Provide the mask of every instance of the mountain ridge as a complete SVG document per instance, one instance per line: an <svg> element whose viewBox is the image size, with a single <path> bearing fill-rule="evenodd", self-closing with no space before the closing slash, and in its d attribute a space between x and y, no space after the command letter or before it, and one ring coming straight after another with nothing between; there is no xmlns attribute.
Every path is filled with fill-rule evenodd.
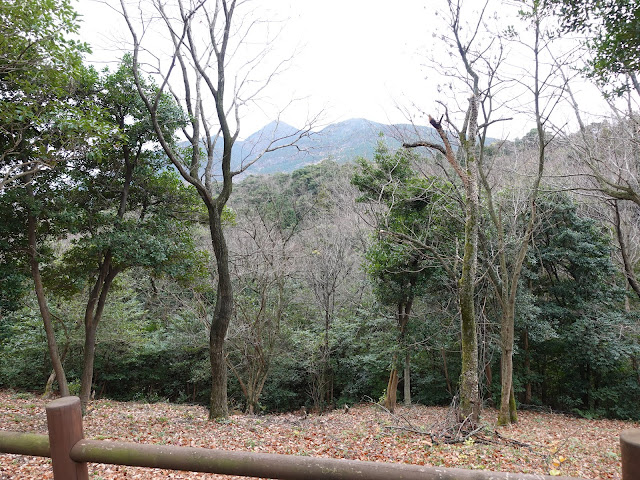
<svg viewBox="0 0 640 480"><path fill-rule="evenodd" d="M290 173L305 166L319 163L325 160L332 160L340 164L353 161L359 157L372 159L378 142L382 140L393 150L399 148L403 142L410 142L421 140L441 144L442 141L433 127L408 124L385 124L361 118L353 118L328 125L318 131L312 131L298 139L294 146L286 146L299 136L300 130L284 122L276 121L271 122L242 140L236 140L232 152L231 167L232 171L242 170L243 166L252 163L247 169L236 177L237 181L250 175L265 175L275 173ZM219 159L222 154L221 142L217 142L215 156ZM219 162L213 170L220 174ZM267 147L276 149L262 154ZM261 155L259 159L253 163L256 158Z"/></svg>
<svg viewBox="0 0 640 480"><path fill-rule="evenodd" d="M352 161L358 157L372 158L378 140L383 140L393 149L400 147L401 143L398 138L405 140L427 140L436 142L439 140L435 131L432 127L403 124L384 124L361 118L354 118L328 125L317 132L311 132L297 141L295 146L284 147L266 153L245 171L243 175L260 175L274 173L289 173L299 168L329 159L341 163ZM232 169L238 169L242 164L253 160L258 153L264 150L268 142L275 141L274 146L283 145L299 130L283 122L272 122L244 139L236 142L232 159Z"/></svg>

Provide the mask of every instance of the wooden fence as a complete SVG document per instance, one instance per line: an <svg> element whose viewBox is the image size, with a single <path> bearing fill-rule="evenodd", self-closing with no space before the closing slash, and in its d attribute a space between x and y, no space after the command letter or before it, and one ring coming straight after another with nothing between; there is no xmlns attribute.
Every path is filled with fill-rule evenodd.
<svg viewBox="0 0 640 480"><path fill-rule="evenodd" d="M49 435L0 431L0 453L7 453L48 457L52 459L54 480L89 480L87 462L244 476L294 480L451 480L456 479L495 480L534 480L569 479L569 477L547 476L421 466L258 453L214 450L201 448L134 444L136 443L88 440L83 438L82 416L80 400L76 397L64 397L49 403L46 408ZM640 480L640 430L629 430L621 433L622 475L623 480Z"/></svg>

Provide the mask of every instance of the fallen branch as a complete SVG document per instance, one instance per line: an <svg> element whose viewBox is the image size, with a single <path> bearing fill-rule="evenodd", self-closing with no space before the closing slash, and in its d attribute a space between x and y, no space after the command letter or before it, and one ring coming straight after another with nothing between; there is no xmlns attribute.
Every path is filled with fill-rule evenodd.
<svg viewBox="0 0 640 480"><path fill-rule="evenodd" d="M494 435L505 443L520 447L528 448L532 451L534 450L533 445L503 436L496 430L494 430Z"/></svg>
<svg viewBox="0 0 640 480"><path fill-rule="evenodd" d="M379 402L375 402L371 397L365 396L363 399L384 411L386 413L397 421L402 421L407 424L408 428L418 429L403 415L397 415L393 413L383 405Z"/></svg>
<svg viewBox="0 0 640 480"><path fill-rule="evenodd" d="M393 413L388 409L379 403L374 401L369 396L364 398L394 419L395 425L384 425L383 429L404 431L430 437L432 444L450 444L463 443L489 427L486 425L475 425L471 420L471 416L466 417L463 421L458 421L457 400L455 397L444 419L431 425L427 428L422 428L413 424L406 416Z"/></svg>

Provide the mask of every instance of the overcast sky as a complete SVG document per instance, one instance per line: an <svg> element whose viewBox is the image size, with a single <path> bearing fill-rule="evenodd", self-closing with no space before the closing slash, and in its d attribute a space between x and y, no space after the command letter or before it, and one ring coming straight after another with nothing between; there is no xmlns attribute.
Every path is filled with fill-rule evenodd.
<svg viewBox="0 0 640 480"><path fill-rule="evenodd" d="M407 112L440 113L436 100L441 99L434 86L442 80L434 70L426 67L427 55L442 47L434 35L441 18L434 15L434 10L444 3L440 0L399 0L392 2L385 0L263 0L255 0L273 11L275 16L288 19L284 32L279 38L281 52L299 50L290 68L270 86L271 103L285 104L292 96L305 99L283 115L283 120L297 127L301 126L308 111L312 114L324 109L324 122L330 123L351 118L362 118L383 123L407 123ZM122 52L122 41L130 38L121 16L102 2L91 0L80 0L76 8L83 17L81 36L93 47L94 54L88 59L98 65L115 65ZM491 135L497 137L520 136L534 126L525 116L518 116L513 121L500 124ZM256 109L243 117L241 137L246 137L273 119L268 108L263 112ZM114 8L119 10L119 0L107 0ZM427 121L423 118L416 121L423 124Z"/></svg>

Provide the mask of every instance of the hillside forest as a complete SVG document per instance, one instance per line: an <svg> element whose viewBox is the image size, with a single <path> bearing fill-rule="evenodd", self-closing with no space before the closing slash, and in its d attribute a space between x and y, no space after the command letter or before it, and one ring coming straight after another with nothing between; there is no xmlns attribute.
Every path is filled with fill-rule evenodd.
<svg viewBox="0 0 640 480"><path fill-rule="evenodd" d="M442 74L443 82L424 92L436 105L423 115L418 98L404 125L379 125L368 142L343 133L332 155L313 154L314 139L322 135L317 116L298 129L277 121L241 143L242 114L255 106L278 72L253 80L271 44L256 54L251 29L262 28L245 2L223 0L167 4L151 0L139 11L126 1L108 3L121 13L132 43L117 66L98 70L83 59L91 47L77 39L79 19L69 0L0 0L0 388L49 395L79 395L85 407L96 399L166 401L205 405L212 420L238 410L254 414L300 410L321 412L362 402L376 402L392 413L398 404L454 405L459 420L477 424L486 406L495 407L499 425L517 422L519 409L549 409L591 418L640 419L640 162L639 5L621 0L521 0L509 24L490 13L502 4L445 0L434 19L441 25L421 68ZM588 116L576 84L596 90L604 109ZM500 138L502 124L525 117L530 128L518 138ZM171 46L156 52L143 32L152 24ZM150 69L151 57L164 60ZM268 161L268 175L257 167Z"/></svg>

